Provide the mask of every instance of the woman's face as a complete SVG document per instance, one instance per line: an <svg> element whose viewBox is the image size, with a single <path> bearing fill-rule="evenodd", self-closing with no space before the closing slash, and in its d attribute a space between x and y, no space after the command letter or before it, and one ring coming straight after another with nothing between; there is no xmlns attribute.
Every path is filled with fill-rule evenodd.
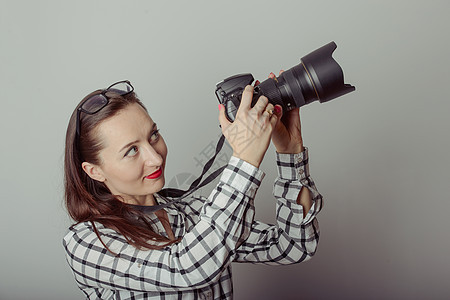
<svg viewBox="0 0 450 300"><path fill-rule="evenodd" d="M164 172L167 150L166 144L158 132L158 128L146 111L139 104L131 104L114 116L102 122L99 126L97 132L104 147L99 153L101 164L97 166L82 166L88 175L100 181L104 182L114 195L122 196L124 202L145 205L153 205L153 194L161 190L165 184Z"/></svg>

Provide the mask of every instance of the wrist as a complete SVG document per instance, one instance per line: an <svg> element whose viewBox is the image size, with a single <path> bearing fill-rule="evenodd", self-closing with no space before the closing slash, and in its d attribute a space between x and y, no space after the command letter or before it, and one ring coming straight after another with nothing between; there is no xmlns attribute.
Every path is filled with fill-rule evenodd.
<svg viewBox="0 0 450 300"><path fill-rule="evenodd" d="M233 151L233 156L242 160L252 165L257 168L259 168L260 164L261 164L261 160L256 158L253 155L252 157L244 155L240 155L234 152Z"/></svg>
<svg viewBox="0 0 450 300"><path fill-rule="evenodd" d="M304 151L304 148L303 143L299 143L299 144L292 145L287 147L276 147L276 151L281 154L296 154L300 153Z"/></svg>

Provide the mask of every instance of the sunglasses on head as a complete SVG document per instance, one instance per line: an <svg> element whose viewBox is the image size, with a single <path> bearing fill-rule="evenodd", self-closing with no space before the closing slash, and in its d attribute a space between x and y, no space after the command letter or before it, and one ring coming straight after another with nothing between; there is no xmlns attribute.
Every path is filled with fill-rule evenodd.
<svg viewBox="0 0 450 300"><path fill-rule="evenodd" d="M81 112L92 115L95 114L104 108L109 102L109 98L106 94L109 92L113 92L121 96L129 94L133 92L134 88L128 80L125 80L114 83L105 89L99 94L94 95L84 100L78 108L77 110L76 129L76 139L79 140L80 136L81 126L81 122L80 118Z"/></svg>

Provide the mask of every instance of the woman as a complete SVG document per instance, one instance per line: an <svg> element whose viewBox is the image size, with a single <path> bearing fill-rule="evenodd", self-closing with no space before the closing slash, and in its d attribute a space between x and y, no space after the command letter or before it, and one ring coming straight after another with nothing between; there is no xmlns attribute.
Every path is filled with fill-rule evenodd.
<svg viewBox="0 0 450 300"><path fill-rule="evenodd" d="M191 196L177 201L171 201L159 194L164 185L167 148L156 124L136 96L130 83L126 81L117 83L104 90L95 91L83 99L73 113L69 123L66 137L65 176L66 203L70 216L76 221L64 238L67 259L79 287L89 299L232 299L231 262L245 262L269 264L293 264L309 259L315 253L319 236L318 223L315 217L322 207L322 199L309 175L307 150L303 148L298 108L282 116L281 107L270 104L266 97L260 97L252 108L253 86L247 86L234 122L230 123L225 116L224 107L220 105L219 119L223 133L233 149L233 154L217 185L208 198ZM277 200L277 225L268 225L254 220L254 196L265 174L259 168L271 139L277 151L277 164L279 176L274 185L274 195Z"/></svg>

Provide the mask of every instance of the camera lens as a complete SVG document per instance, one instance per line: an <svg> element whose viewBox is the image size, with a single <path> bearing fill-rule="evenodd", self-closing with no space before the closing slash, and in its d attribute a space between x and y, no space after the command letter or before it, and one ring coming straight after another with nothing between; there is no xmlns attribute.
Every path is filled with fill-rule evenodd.
<svg viewBox="0 0 450 300"><path fill-rule="evenodd" d="M336 61L332 58L332 54L337 47L335 43L331 42L301 58L301 63L282 73L278 78L272 79L270 78L260 83L255 93L254 102L258 99L260 95L266 96L273 105L280 104L285 111L308 104L317 100L322 103L326 102L348 93L354 91L355 87L348 84L344 84L344 77L342 69Z"/></svg>

